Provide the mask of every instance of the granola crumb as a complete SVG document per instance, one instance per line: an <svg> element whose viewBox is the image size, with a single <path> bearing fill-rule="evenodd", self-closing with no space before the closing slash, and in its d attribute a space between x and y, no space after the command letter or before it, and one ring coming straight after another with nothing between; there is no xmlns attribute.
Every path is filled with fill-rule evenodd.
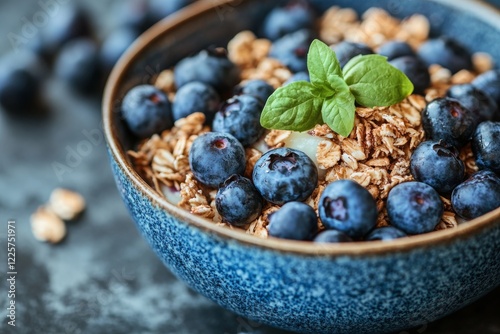
<svg viewBox="0 0 500 334"><path fill-rule="evenodd" d="M472 55L472 58L473 66L476 72L480 74L490 70L494 67L494 63L493 58L489 54L482 52L477 52Z"/></svg>
<svg viewBox="0 0 500 334"><path fill-rule="evenodd" d="M52 191L49 199L48 208L63 220L72 220L79 216L84 210L86 205L85 200L79 193L66 189L61 188L57 188Z"/></svg>
<svg viewBox="0 0 500 334"><path fill-rule="evenodd" d="M55 214L52 210L44 206L40 206L31 216L31 227L34 237L38 240L51 243L56 244L62 241L66 235L66 227L64 221Z"/></svg>

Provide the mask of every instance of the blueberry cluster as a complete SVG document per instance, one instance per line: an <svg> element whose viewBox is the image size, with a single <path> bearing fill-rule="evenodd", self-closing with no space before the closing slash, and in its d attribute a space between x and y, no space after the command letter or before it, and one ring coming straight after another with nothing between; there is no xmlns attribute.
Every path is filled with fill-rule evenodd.
<svg viewBox="0 0 500 334"><path fill-rule="evenodd" d="M305 202L318 188L318 168L306 153L289 147L273 148L262 155L249 174L245 149L255 144L265 133L260 123L261 111L274 88L262 80L252 80L241 83L240 70L229 58L223 48L209 48L178 62L173 70L177 91L172 102L163 92L151 85L138 86L130 90L123 99L122 114L131 132L141 139L169 128L175 121L201 111L212 131L196 137L190 148L189 164L194 177L205 186L216 191L215 206L222 219L233 226L244 227L260 216L267 202L281 207L267 216L269 237L313 241L319 243L338 243L365 240L390 240L433 231L441 220L444 211L443 196L449 198L457 214L465 219L475 218L500 206L500 110L500 71L493 70L480 75L470 84L452 86L445 97L432 100L422 112L422 122L427 138L412 153L410 169L415 181L402 183L392 188L385 204L390 226L376 228L380 209L368 189L351 180L338 180L327 185L319 197L317 212ZM345 41L329 46L335 51L341 67L355 56L378 53L386 57L391 64L406 74L414 84L415 93L423 94L430 85L429 65L438 64L453 72L473 68L469 51L451 38L439 37L427 41L417 50L403 41L389 41L374 50L364 44ZM310 43L315 38L314 23L318 16L314 8L306 0L290 0L285 5L272 10L264 20L260 34L273 42L269 53L294 73L284 85L300 80L308 81L307 54ZM466 180L465 164L459 157L460 150L470 143L480 171ZM132 26L142 27L147 19L139 17L133 20Z"/></svg>
<svg viewBox="0 0 500 334"><path fill-rule="evenodd" d="M195 1L196 0L128 0L118 2L113 10L115 22L110 21L111 29L109 33L97 30L98 25L91 18L88 12L82 6L70 3L54 8L46 7L50 18L45 26L38 30L33 23L27 22L25 28L38 33L30 38L13 34L9 38L14 50L0 59L0 106L12 115L33 113L43 110L44 102L42 89L50 67L55 76L77 93L92 94L101 92L107 76L119 58L140 34L162 18ZM104 36L103 40L98 40L97 36Z"/></svg>
<svg viewBox="0 0 500 334"><path fill-rule="evenodd" d="M415 179L430 186L443 196L451 198L451 203L454 210L460 217L467 220L476 218L500 206L500 121L500 112L497 103L500 96L499 75L498 70L492 70L477 77L472 83L452 86L448 91L446 97L433 100L425 108L422 115L422 122L428 140L419 145L413 153L410 166L411 172ZM469 144L471 145L476 164L480 171L465 179L465 167L458 154L459 150Z"/></svg>

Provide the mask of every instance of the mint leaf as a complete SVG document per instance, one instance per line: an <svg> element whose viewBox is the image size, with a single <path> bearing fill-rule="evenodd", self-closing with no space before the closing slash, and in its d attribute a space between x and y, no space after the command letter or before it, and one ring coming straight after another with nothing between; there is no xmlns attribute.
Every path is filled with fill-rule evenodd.
<svg viewBox="0 0 500 334"><path fill-rule="evenodd" d="M319 40L315 39L310 46L307 59L307 65L310 77L310 80L312 84L318 87L324 87L328 89L334 89L331 83L332 76L342 77L342 71L338 60L334 51L327 45Z"/></svg>
<svg viewBox="0 0 500 334"><path fill-rule="evenodd" d="M366 107L385 106L389 106L400 102L413 92L413 85L406 75L388 63L386 57L378 55L361 55L353 58L343 67L343 75L346 82L349 85L351 93L355 96L356 102Z"/></svg>
<svg viewBox="0 0 500 334"><path fill-rule="evenodd" d="M275 129L299 131L305 131L311 129L317 124L322 124L321 109L323 98L319 92L311 83L304 81L298 81L277 89L268 99L262 112L260 121L262 126L269 129Z"/></svg>
<svg viewBox="0 0 500 334"><path fill-rule="evenodd" d="M351 93L345 81L343 86L337 88L337 91L335 95L324 100L323 103L321 112L323 120L331 129L344 137L348 137L354 126L355 114L356 109L355 104L355 98Z"/></svg>

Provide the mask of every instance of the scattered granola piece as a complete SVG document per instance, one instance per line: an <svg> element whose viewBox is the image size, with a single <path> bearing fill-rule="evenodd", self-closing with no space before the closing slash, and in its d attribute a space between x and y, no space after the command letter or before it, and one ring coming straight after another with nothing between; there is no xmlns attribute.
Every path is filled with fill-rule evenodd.
<svg viewBox="0 0 500 334"><path fill-rule="evenodd" d="M46 207L40 206L31 216L31 226L34 237L38 240L54 244L58 243L63 240L66 235L66 227L64 221L56 215L53 211Z"/></svg>
<svg viewBox="0 0 500 334"><path fill-rule="evenodd" d="M63 220L72 220L79 216L84 210L86 205L85 200L82 195L74 191L66 189L61 188L57 188L52 191L49 199L48 208Z"/></svg>

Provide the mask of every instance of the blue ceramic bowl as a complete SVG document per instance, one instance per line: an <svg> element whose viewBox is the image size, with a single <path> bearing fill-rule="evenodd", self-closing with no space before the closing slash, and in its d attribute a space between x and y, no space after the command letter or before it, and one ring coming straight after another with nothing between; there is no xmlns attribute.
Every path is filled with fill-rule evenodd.
<svg viewBox="0 0 500 334"><path fill-rule="evenodd" d="M121 100L127 90L138 84L149 82L154 74L174 64L183 57L211 44L224 45L239 31L254 27L276 2L253 0L219 0L200 2L152 28L135 43L115 68L108 82L103 105L105 130L113 170L120 193L141 233L169 269L194 289L227 309L255 321L288 330L307 333L372 333L402 330L433 321L463 307L498 286L500 282L500 209L455 228L387 243L378 241L352 244L326 245L280 240L263 240L235 230L217 226L172 205L157 194L135 172L125 153L133 144L120 117L119 108ZM335 4L354 8L361 13L371 6L383 7L400 18L416 12L430 17L434 30L457 38L473 51L487 51L500 61L500 16L489 7L468 2L408 0L370 1L329 0L314 2L323 9Z"/></svg>

